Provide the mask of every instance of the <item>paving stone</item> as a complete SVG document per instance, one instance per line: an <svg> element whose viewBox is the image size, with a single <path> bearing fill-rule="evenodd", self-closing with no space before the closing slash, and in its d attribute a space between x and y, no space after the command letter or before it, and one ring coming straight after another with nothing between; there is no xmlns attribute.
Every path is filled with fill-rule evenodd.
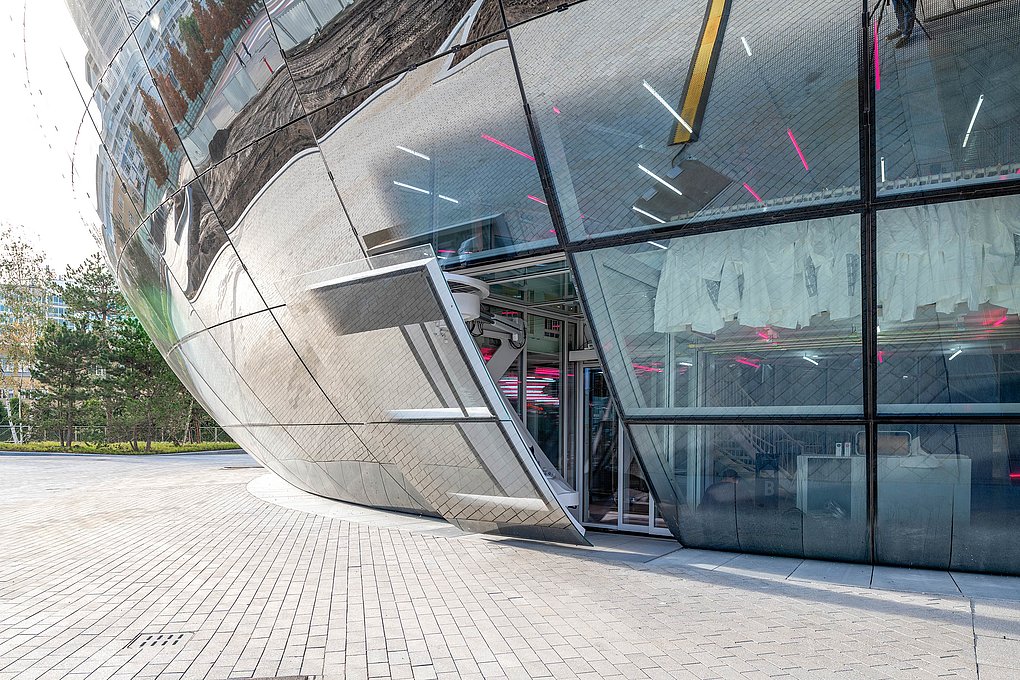
<svg viewBox="0 0 1020 680"><path fill-rule="evenodd" d="M574 551L409 529L397 522L376 523L371 513L358 517L284 507L255 498L246 488L263 470L222 469L240 456L190 456L137 459L0 457L0 634L0 680L48 678L211 678L312 675L322 678L554 677L627 678L854 678L975 677L975 630L984 679L1011 665L1020 636L1020 607L1014 600L969 600L965 595L870 589L850 578L827 578L798 562L678 550L647 562L659 549L637 541L612 539L600 548ZM166 631L189 632L171 651L124 647L138 634ZM982 580L983 592L999 593L1008 586ZM641 560L621 561L618 555L629 548Z"/></svg>

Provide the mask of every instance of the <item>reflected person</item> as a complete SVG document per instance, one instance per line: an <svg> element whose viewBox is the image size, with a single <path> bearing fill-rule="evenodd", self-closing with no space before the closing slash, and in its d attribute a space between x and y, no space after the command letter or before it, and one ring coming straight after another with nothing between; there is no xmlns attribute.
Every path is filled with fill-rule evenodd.
<svg viewBox="0 0 1020 680"><path fill-rule="evenodd" d="M895 48L900 48L906 45L909 40L913 30L915 22L915 18L916 0L892 0L895 13L898 22L897 29L887 35L885 39L890 40L899 38L895 44Z"/></svg>

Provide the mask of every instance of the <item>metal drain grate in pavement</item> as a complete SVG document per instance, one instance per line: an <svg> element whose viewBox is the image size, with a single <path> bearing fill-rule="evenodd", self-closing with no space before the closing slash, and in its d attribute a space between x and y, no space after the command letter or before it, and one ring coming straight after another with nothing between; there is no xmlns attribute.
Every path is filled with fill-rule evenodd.
<svg viewBox="0 0 1020 680"><path fill-rule="evenodd" d="M125 648L134 649L142 648L174 646L182 643L192 632L165 632L161 633L142 633L138 635L127 644Z"/></svg>

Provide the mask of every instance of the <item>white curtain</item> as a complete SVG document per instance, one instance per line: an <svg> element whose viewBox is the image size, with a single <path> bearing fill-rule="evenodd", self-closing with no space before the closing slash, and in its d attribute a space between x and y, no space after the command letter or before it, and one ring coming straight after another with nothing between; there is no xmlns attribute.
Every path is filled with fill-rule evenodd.
<svg viewBox="0 0 1020 680"><path fill-rule="evenodd" d="M665 333L691 330L715 334L730 319L749 327L773 326L791 329L809 325L812 315L827 311L831 320L853 319L860 316L859 222L857 217L840 217L674 239L667 250L655 298L655 331ZM918 308L933 304L938 312L951 313L961 302L976 311L981 303L992 303L1016 314L1020 309L1020 197L1013 196L897 209L879 213L877 247L879 320L906 321L914 319Z"/></svg>
<svg viewBox="0 0 1020 680"><path fill-rule="evenodd" d="M857 218L839 217L673 239L666 253L655 300L655 331L664 333L682 331L689 325L694 332L713 333L721 329L728 320L736 319L742 325L754 327L772 326L790 328L809 325L812 315L827 311L832 320L856 318L861 314L860 289L859 222Z"/></svg>
<svg viewBox="0 0 1020 680"><path fill-rule="evenodd" d="M882 320L907 321L915 318L917 307L934 304L937 312L950 313L962 302L975 312L983 302L1003 307L1011 314L1020 310L1020 284L1017 267L1020 238L1020 197L1003 197L897 209L880 213L878 227L878 298Z"/></svg>

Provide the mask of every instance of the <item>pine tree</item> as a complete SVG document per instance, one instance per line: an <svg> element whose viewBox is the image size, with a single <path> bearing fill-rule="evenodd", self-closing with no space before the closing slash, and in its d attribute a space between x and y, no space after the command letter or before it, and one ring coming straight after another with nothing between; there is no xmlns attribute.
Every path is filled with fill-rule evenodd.
<svg viewBox="0 0 1020 680"><path fill-rule="evenodd" d="M162 186L169 180L169 171L160 150L158 141L135 123L131 121L130 129L135 144L141 152L146 167L157 186Z"/></svg>
<svg viewBox="0 0 1020 680"><path fill-rule="evenodd" d="M169 150L173 150L178 146L178 141L173 129L173 127L160 103L150 94L143 89L139 87L139 91L149 118L156 133Z"/></svg>
<svg viewBox="0 0 1020 680"><path fill-rule="evenodd" d="M73 430L80 406L90 395L92 388L91 372L99 349L98 338L86 331L76 328L50 323L35 346L35 362L32 376L43 385L45 397L56 413L56 421L59 425L61 446L69 446L73 438Z"/></svg>
<svg viewBox="0 0 1020 680"><path fill-rule="evenodd" d="M115 391L119 393L124 406L121 415L122 423L130 430L132 447L138 451L140 439L145 441L145 451L149 451L158 426L188 412L190 397L164 360L138 320L134 318L126 318L118 324L111 340L112 347L111 354L112 359L109 380Z"/></svg>
<svg viewBox="0 0 1020 680"><path fill-rule="evenodd" d="M85 259L77 268L68 265L64 280L63 295L65 306L65 317L74 325L97 334L103 344L107 345L114 321L127 315L127 305L114 278L100 253L96 253Z"/></svg>

